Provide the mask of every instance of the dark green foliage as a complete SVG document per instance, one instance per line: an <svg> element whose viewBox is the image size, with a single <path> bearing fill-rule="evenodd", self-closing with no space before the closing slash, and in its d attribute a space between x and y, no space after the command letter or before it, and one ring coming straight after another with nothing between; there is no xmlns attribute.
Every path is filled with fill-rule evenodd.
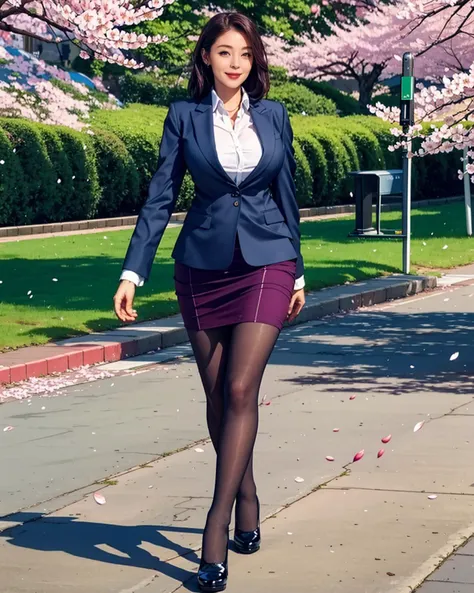
<svg viewBox="0 0 474 593"><path fill-rule="evenodd" d="M185 99L188 97L187 86L183 84L175 85L169 79L160 79L153 75L149 74L138 74L126 73L120 80L121 98L124 103L141 103L150 105L167 106L173 101L181 99Z"/></svg>
<svg viewBox="0 0 474 593"><path fill-rule="evenodd" d="M97 213L99 217L111 217L138 213L140 207L139 178L135 163L122 140L113 133L96 128L93 138L97 163L98 173L102 190Z"/></svg>
<svg viewBox="0 0 474 593"><path fill-rule="evenodd" d="M10 141L6 133L0 128L0 225L7 225L14 219L16 210L26 203L26 189L23 178L23 173L20 162L13 145Z"/></svg>
<svg viewBox="0 0 474 593"><path fill-rule="evenodd" d="M31 224L43 221L41 213L43 203L49 201L57 188L57 179L54 168L48 154L46 145L36 124L25 119L1 118L0 125L15 149L22 168L25 191L15 199L15 206L11 214L11 224Z"/></svg>
<svg viewBox="0 0 474 593"><path fill-rule="evenodd" d="M332 100L335 103L338 114L342 116L360 114L360 106L358 101L352 97L341 92L327 82L321 82L313 80L295 77L290 80L305 86L316 94L320 95Z"/></svg>
<svg viewBox="0 0 474 593"><path fill-rule="evenodd" d="M96 216L103 217L136 214L147 197L149 182L156 168L166 108L144 105L130 105L123 110L98 110L92 116L94 135L58 126L48 126L23 120L4 118L0 119L0 167L0 224L7 225L86 219ZM304 207L352 203L350 171L401 168L401 154L387 149L396 140L389 130L393 125L372 116L350 116L342 118L330 114L314 117L295 115L291 118L297 167L295 178L298 205ZM413 199L420 199L462 194L462 183L457 177L461 164L461 151L413 159ZM188 210L194 196L194 183L187 171L176 204L176 211Z"/></svg>
<svg viewBox="0 0 474 593"><path fill-rule="evenodd" d="M271 87L268 95L268 99L279 101L283 103L290 114L300 114L304 111L308 116L321 115L336 115L336 107L333 101L322 96L317 95L302 85L288 82L289 83L278 84Z"/></svg>

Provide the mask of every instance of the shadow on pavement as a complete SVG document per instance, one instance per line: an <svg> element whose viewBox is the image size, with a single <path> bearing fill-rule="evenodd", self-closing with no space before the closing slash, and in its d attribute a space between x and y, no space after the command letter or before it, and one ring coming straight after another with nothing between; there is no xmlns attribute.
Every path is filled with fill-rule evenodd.
<svg viewBox="0 0 474 593"><path fill-rule="evenodd" d="M0 533L9 544L23 548L45 552L64 552L73 556L121 566L149 569L183 583L194 577L194 573L172 565L140 547L147 544L168 549L177 556L186 556L189 561L199 564L199 557L196 552L172 541L163 533L202 533L202 529L197 529L159 525L137 525L127 526L83 521L74 516L50 517L37 513L20 512L6 518L12 521L22 521L23 525L15 526ZM195 590L191 581L189 590ZM111 551L100 549L107 546Z"/></svg>

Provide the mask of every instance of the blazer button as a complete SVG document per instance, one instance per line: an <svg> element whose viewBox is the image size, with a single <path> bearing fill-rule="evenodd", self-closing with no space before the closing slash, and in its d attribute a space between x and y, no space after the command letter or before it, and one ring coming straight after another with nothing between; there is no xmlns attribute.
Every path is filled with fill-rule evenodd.
<svg viewBox="0 0 474 593"><path fill-rule="evenodd" d="M234 201L233 205L237 207L238 205L239 207L239 201L237 200L235 201Z"/></svg>
<svg viewBox="0 0 474 593"><path fill-rule="evenodd" d="M236 197L240 196L240 192L235 192L231 194L233 196L231 197Z"/></svg>

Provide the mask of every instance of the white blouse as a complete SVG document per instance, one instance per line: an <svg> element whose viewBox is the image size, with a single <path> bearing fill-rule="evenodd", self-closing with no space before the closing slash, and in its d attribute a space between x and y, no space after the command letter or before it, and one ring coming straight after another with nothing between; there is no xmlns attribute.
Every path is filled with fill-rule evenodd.
<svg viewBox="0 0 474 593"><path fill-rule="evenodd" d="M223 168L236 184L240 184L258 164L262 154L262 147L257 133L252 121L249 106L249 96L242 86L242 99L239 111L233 128L230 117L222 101L213 87L212 94L214 132L217 154ZM130 280L140 287L144 284L144 278L130 270L123 270L120 279ZM304 288L304 275L295 280L294 289Z"/></svg>

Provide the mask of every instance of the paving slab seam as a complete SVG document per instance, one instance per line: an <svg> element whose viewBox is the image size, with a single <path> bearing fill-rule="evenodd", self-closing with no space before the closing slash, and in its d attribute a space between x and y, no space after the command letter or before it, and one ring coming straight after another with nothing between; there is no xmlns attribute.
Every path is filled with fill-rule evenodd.
<svg viewBox="0 0 474 593"><path fill-rule="evenodd" d="M362 487L352 486L346 487L342 486L338 488L329 486L324 488L325 490L342 491L357 491L380 492L392 493L415 494L425 494L427 493L440 495L466 497L474 497L474 493L468 493L454 492L434 490L412 490L402 489L382 488L378 488Z"/></svg>
<svg viewBox="0 0 474 593"><path fill-rule="evenodd" d="M184 327L175 327L166 331L143 330L144 336L136 336L129 339L126 334L134 331L139 332L141 325L133 324L128 326L107 332L90 334L42 346L32 347L38 349L38 359L8 364L8 360L20 356L22 348L0 356L0 385L17 384L30 378L54 375L83 367L121 360L147 353L153 350L160 350L188 342L189 338ZM395 277L386 276L365 281L373 286L366 290L358 283L348 284L307 293L307 304L292 324L285 323L285 328L337 314L397 299L401 299L436 289L438 278L430 276L415 276L400 280ZM173 321L175 326L182 325L182 319L179 314L163 320L164 325ZM331 297L329 293L324 301L326 291L348 291ZM41 354L41 348L46 348L49 355ZM50 352L57 347L58 353Z"/></svg>
<svg viewBox="0 0 474 593"><path fill-rule="evenodd" d="M413 593L420 588L427 579L447 560L456 553L456 551L474 535L474 522L467 527L459 530L454 534L449 537L448 542L435 553L430 556L414 573L397 585L389 590L387 593Z"/></svg>
<svg viewBox="0 0 474 593"><path fill-rule="evenodd" d="M210 437L206 437L192 442L192 443L171 451L163 453L155 458L122 471L108 476L102 480L89 483L76 489L62 493L60 495L37 502L34 506L29 506L19 509L13 513L6 515L0 517L0 534L23 525L37 521L48 515L48 513L19 522L15 522L13 519L16 514L27 512L39 506L58 499L67 497L88 489L97 489L104 490L114 485L105 483L110 482L139 470L143 469L153 463L157 463L166 458L179 453L190 449L200 444L207 444L211 442ZM70 501L59 507L54 512L60 511L71 505ZM5 525L1 522L9 521L10 518L12 525Z"/></svg>

